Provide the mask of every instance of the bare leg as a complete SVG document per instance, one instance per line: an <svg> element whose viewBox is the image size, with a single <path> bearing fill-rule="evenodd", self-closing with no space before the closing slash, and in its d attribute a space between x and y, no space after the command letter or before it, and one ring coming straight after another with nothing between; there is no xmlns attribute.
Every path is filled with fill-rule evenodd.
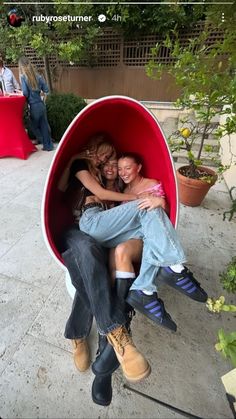
<svg viewBox="0 0 236 419"><path fill-rule="evenodd" d="M143 244L141 240L137 239L132 239L118 245L117 247L110 250L109 261L110 270L113 278L115 279L115 271L135 273L134 264L139 263L141 259L142 255L142 250Z"/></svg>
<svg viewBox="0 0 236 419"><path fill-rule="evenodd" d="M132 239L128 241L120 244L115 248L114 253L114 260L113 265L115 265L116 271L115 270L116 275L115 284L116 294L120 303L120 308L125 314L127 319L128 327L132 317L132 308L127 304L125 300L128 293L129 289L133 282L135 278L135 268L134 263L137 263L141 260L143 244L141 240L137 239Z"/></svg>
<svg viewBox="0 0 236 419"><path fill-rule="evenodd" d="M117 271L130 272L134 273L135 272L134 268L133 263L139 263L141 259L142 255L143 244L142 240L136 239L132 239L128 241L120 244L115 248L115 261L116 269Z"/></svg>

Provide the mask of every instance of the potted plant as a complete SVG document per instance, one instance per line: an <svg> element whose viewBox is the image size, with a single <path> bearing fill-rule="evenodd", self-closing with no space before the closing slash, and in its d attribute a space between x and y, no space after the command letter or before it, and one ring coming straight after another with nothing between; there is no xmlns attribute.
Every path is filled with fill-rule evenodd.
<svg viewBox="0 0 236 419"><path fill-rule="evenodd" d="M187 119L182 120L182 127L168 138L168 142L171 150L173 152L181 150L186 150L188 161L188 165L181 166L177 171L177 176L180 202L186 205L193 206L199 206L212 185L213 186L217 179L217 175L214 170L201 165L201 156L202 150L208 151L210 154L212 150L212 146L208 144L204 144L213 129L210 123L206 123L201 128L201 122L197 121L194 123ZM198 147L200 148L194 150L193 148L197 142L198 139Z"/></svg>
<svg viewBox="0 0 236 419"><path fill-rule="evenodd" d="M216 172L201 165L201 159L203 151L207 151L210 155L213 151L213 147L207 143L209 136L214 130L215 138L219 140L224 133L230 129L236 130L235 118L232 112L232 107L235 107L236 97L236 80L234 70L234 61L229 54L233 47L232 33L222 35L222 40L217 40L213 45L209 40L212 29L206 28L199 37L190 39L187 46L181 44L178 36L166 39L152 50L152 58L147 67L147 74L153 78L161 78L164 71L174 77L176 83L181 89L180 97L176 100L176 105L184 110L187 115L183 121L178 131L172 134L169 139L170 149L174 151L182 149L186 151L186 155L188 159L188 165L181 167L177 170L177 175L179 187L180 201L187 205L195 206L200 204L208 190L215 182L217 178ZM158 52L163 45L169 52L169 56L173 63L167 66L157 62ZM223 114L227 115L225 126L215 130L215 117ZM218 169L220 173L226 168L218 162Z"/></svg>

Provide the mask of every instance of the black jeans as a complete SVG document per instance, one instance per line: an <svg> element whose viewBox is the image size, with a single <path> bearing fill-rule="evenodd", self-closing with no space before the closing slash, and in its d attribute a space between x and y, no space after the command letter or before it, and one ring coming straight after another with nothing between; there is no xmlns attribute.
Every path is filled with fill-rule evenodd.
<svg viewBox="0 0 236 419"><path fill-rule="evenodd" d="M77 227L73 227L65 233L64 242L65 250L62 254L63 259L70 275L71 281L76 290L71 313L66 325L65 332L65 337L69 339L77 339L88 336L90 332L94 315L96 321L98 330L100 334L106 334L121 325L125 324L126 320L123 313L119 308L119 304L117 298L111 292L110 279L107 267L107 251L97 242L91 237L85 233L81 232Z"/></svg>

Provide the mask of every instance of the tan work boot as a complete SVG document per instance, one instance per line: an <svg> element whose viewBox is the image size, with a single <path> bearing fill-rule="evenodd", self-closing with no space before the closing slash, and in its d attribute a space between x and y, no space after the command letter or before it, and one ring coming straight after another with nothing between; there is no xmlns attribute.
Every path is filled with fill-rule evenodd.
<svg viewBox="0 0 236 419"><path fill-rule="evenodd" d="M76 367L80 372L84 372L85 371L89 368L90 364L90 353L88 344L86 338L81 338L83 339L78 339L72 340L74 358L74 362Z"/></svg>
<svg viewBox="0 0 236 419"><path fill-rule="evenodd" d="M151 368L149 364L142 354L138 351L133 342L128 332L124 326L120 326L112 331L107 336L108 341L113 347L116 354L117 358L121 365L124 375L126 379L132 382L137 382L147 377L151 373Z"/></svg>

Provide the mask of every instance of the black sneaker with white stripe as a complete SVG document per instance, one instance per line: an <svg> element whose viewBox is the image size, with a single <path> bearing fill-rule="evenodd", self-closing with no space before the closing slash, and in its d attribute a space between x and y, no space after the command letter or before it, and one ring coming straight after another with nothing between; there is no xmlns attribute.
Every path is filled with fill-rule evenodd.
<svg viewBox="0 0 236 419"><path fill-rule="evenodd" d="M169 329L175 332L177 330L177 326L173 320L168 312L166 312L163 301L158 297L156 291L151 295L146 295L140 290L131 290L128 294L126 301L128 304L140 312L159 325Z"/></svg>
<svg viewBox="0 0 236 419"><path fill-rule="evenodd" d="M196 301L201 302L206 302L208 297L207 293L201 287L199 282L194 278L193 273L189 269L185 267L181 273L177 273L173 271L170 267L161 267L158 272L155 282L156 285L161 285L159 284L164 283L172 287L187 296Z"/></svg>

